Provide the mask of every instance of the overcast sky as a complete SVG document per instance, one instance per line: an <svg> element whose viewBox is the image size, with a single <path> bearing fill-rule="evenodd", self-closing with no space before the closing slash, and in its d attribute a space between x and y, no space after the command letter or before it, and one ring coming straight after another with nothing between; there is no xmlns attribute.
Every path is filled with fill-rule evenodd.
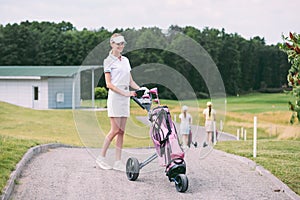
<svg viewBox="0 0 300 200"><path fill-rule="evenodd" d="M205 27L221 29L224 28L226 33L237 33L247 39L257 36L264 37L267 44L275 44L282 41L281 37L282 33L287 35L290 31L300 33L300 0L150 0L148 1L142 0L44 0L0 0L0 24L5 25L9 23L19 23L26 20L33 21L44 21L57 22L66 21L71 22L79 31L83 28L96 29L103 27L111 31L117 28L132 28L151 27L155 26L166 30L170 25L189 26L193 26L201 30Z"/></svg>

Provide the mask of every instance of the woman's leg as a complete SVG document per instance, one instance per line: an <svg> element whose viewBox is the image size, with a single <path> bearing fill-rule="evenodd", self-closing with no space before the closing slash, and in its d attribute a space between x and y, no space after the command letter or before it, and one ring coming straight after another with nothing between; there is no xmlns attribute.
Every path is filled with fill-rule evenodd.
<svg viewBox="0 0 300 200"><path fill-rule="evenodd" d="M212 143L212 133L213 132L209 131L207 137L208 135L208 144L211 145Z"/></svg>
<svg viewBox="0 0 300 200"><path fill-rule="evenodd" d="M101 153L101 156L105 157L106 155L107 150L109 147L111 142L118 133L120 129L120 121L121 121L119 117L110 117L110 120L111 128L109 132L105 138L104 141Z"/></svg>
<svg viewBox="0 0 300 200"><path fill-rule="evenodd" d="M182 137L183 142L182 140L183 143L183 147L189 146L188 145L188 134L183 134Z"/></svg>
<svg viewBox="0 0 300 200"><path fill-rule="evenodd" d="M127 117L121 117L119 122L119 128L118 132L116 136L116 152L115 157L116 155L116 161L121 160L121 156L123 144L125 128L126 127Z"/></svg>

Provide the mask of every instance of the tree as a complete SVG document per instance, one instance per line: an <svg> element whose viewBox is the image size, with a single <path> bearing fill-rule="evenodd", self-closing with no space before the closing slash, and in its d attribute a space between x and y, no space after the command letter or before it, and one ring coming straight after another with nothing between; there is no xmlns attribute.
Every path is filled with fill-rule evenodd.
<svg viewBox="0 0 300 200"><path fill-rule="evenodd" d="M300 121L300 34L290 32L288 37L283 36L285 43L281 44L280 47L288 56L288 60L291 64L291 68L289 69L287 78L288 84L292 89L292 94L296 99L295 103L289 102L289 107L290 109L293 113L290 122L293 123L295 122L295 118L297 117L299 123Z"/></svg>
<svg viewBox="0 0 300 200"><path fill-rule="evenodd" d="M238 84L241 91L241 93L252 91L254 90L256 78L257 71L258 61L259 60L257 55L258 53L257 51L259 43L252 39L249 41L242 39L239 43L240 60L241 72L241 79Z"/></svg>
<svg viewBox="0 0 300 200"><path fill-rule="evenodd" d="M218 66L223 79L224 84L226 89L226 92L232 95L236 95L240 93L240 89L238 86L238 84L241 79L240 57L240 53L238 49L238 45L236 40L233 35L224 34L223 37L223 46L220 51L218 61L219 59L220 63Z"/></svg>

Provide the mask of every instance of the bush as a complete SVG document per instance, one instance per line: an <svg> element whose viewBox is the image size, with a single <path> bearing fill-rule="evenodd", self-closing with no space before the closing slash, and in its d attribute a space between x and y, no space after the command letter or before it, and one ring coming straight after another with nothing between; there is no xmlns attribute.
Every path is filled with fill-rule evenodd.
<svg viewBox="0 0 300 200"><path fill-rule="evenodd" d="M95 99L106 99L108 94L108 93L105 87L96 87L95 90Z"/></svg>
<svg viewBox="0 0 300 200"><path fill-rule="evenodd" d="M279 93L283 92L283 88L262 88L258 90L259 92L266 93Z"/></svg>
<svg viewBox="0 0 300 200"><path fill-rule="evenodd" d="M295 118L297 118L299 123L300 123L300 34L290 32L288 37L282 36L286 43L280 44L280 46L279 47L286 53L288 57L288 61L291 63L291 67L288 72L287 81L288 79L288 85L293 88L292 89L291 93L296 99L295 103L289 102L289 108L293 113L291 118L290 121L292 124L295 122Z"/></svg>

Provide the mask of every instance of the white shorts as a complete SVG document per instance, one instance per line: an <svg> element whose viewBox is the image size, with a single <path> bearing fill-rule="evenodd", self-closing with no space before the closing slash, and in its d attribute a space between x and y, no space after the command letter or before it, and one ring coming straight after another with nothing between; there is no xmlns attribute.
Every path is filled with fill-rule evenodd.
<svg viewBox="0 0 300 200"><path fill-rule="evenodd" d="M213 132L214 130L214 121L206 120L205 123L205 128L206 132Z"/></svg>
<svg viewBox="0 0 300 200"><path fill-rule="evenodd" d="M181 126L180 129L180 134L183 135L188 135L190 133L190 129L189 125L185 126Z"/></svg>

